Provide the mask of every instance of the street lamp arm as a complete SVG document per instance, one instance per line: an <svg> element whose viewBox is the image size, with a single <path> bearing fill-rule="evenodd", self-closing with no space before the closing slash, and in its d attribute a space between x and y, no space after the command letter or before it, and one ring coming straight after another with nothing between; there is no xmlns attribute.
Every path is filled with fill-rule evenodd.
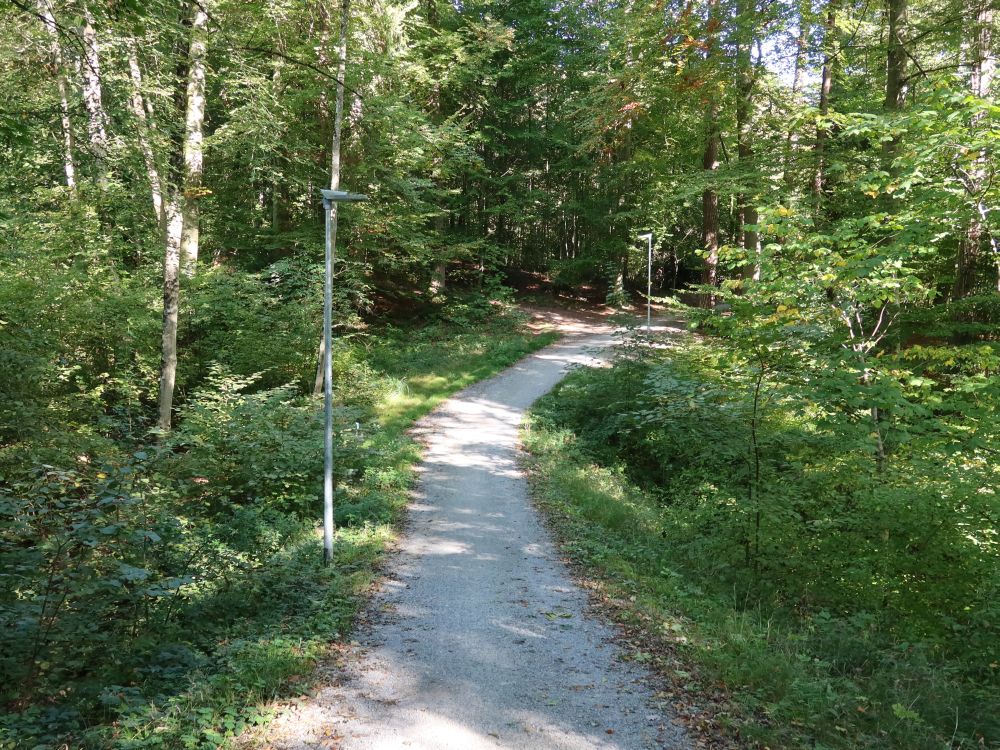
<svg viewBox="0 0 1000 750"><path fill-rule="evenodd" d="M368 200L368 195L337 190L321 189L324 204L324 208L329 209L332 203L341 202L362 202Z"/></svg>

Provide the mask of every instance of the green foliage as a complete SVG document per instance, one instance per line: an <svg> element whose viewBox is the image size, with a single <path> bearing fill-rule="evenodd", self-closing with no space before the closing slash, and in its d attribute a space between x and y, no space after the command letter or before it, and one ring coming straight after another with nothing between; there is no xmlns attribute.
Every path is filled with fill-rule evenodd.
<svg viewBox="0 0 1000 750"><path fill-rule="evenodd" d="M522 319L500 297L491 302L471 297L443 307L431 325L374 332L360 339L340 339L335 350L337 509L336 561L324 567L315 526L321 489L321 427L315 400L291 386L267 388L260 374L236 375L219 363L200 363L207 374L181 409L178 429L155 444L137 447L97 435L88 440L69 431L40 445L26 442L6 448L0 474L0 624L8 635L0 660L3 681L0 747L50 746L211 748L230 743L234 737L268 720L267 704L275 697L299 689L330 644L345 636L408 496L417 447L403 432L410 422L459 387L493 373L552 339L523 332ZM263 358L262 334L244 332L227 350L239 362L242 341ZM62 466L38 464L34 452L61 459Z"/></svg>
<svg viewBox="0 0 1000 750"><path fill-rule="evenodd" d="M187 505L205 505L202 512L209 516L232 505L251 505L262 502L283 513L307 515L320 490L316 480L322 470L321 456L316 452L316 438L322 428L311 400L297 399L291 387L244 393L258 378L233 378L214 365L204 385L182 412L182 424L163 442L167 450L156 468L182 483ZM359 466L360 460L355 440L339 440L337 452L337 466L345 476L349 466ZM349 424L362 415L356 407L339 407L335 429L338 436L350 432Z"/></svg>
<svg viewBox="0 0 1000 750"><path fill-rule="evenodd" d="M793 336L766 342L742 326L735 328L743 338L675 347L664 356L649 352L620 361L613 368L574 374L536 407L528 442L541 457L537 479L570 547L600 571L610 586L638 590L640 604L659 621L691 620L682 648L726 683L748 718L745 731L774 746L933 748L951 743L997 742L1000 732L992 707L998 699L996 636L1000 614L995 604L1000 570L996 525L996 351L987 345L956 350L919 347L881 357L879 379L866 382L847 349L827 351ZM869 405L875 401L881 410L880 423L873 426ZM877 430L888 454L878 459Z"/></svg>
<svg viewBox="0 0 1000 750"><path fill-rule="evenodd" d="M524 335L496 278L505 268L549 272L556 289L600 286L619 305L645 280L645 249L633 239L638 228L654 230L653 288L679 292L703 274L704 196L719 198L720 288L701 290L730 308L695 321L727 342L664 360L638 357L564 387L553 434L572 428L574 456L601 462L599 493L583 473L573 480L588 520L630 540L619 547L584 544L621 576L649 569L650 602L673 593L710 604L704 657L745 690L748 706L767 713L781 744L811 735L814 746L968 744L996 731L980 707L995 704L997 371L996 116L992 90L973 91L967 68L978 65L967 5L907 2L905 103L887 108L887 9L877 4L618 3L382 0L353 4L347 63L342 185L372 199L340 211L334 303L341 562L335 572L318 568L309 523L317 485L315 405L309 400L318 346L323 247L318 187L329 181L337 8L319 4L210 2L204 188L199 190L201 262L181 283L176 432L151 443L160 364L163 235L151 205L150 164L167 187L180 186L191 8L181 3L89 0L103 89L103 119L80 99L85 61L79 3L54 0L55 38L23 2L0 8L0 469L1 624L15 636L1 655L4 744L59 744L214 747L260 717L255 708L322 654L320 633L341 632L402 499L414 452L401 430L444 397L551 339ZM824 113L814 87L827 57L834 77ZM704 169L707 135L720 137L719 168ZM91 139L100 118L110 134L106 152ZM372 316L392 307L397 328ZM76 187L67 186L66 158L76 167ZM660 558L663 534L678 542ZM148 126L130 104L138 93Z"/></svg>
<svg viewBox="0 0 1000 750"><path fill-rule="evenodd" d="M62 190L36 190L34 213L16 211L10 203L0 202L0 221L3 227L0 296L0 344L0 391L4 396L0 410L0 449L29 437L36 443L46 443L46 434L57 441L59 432L46 429L52 421L73 425L86 435L122 429L133 435L142 433L147 424L142 408L158 363L154 358L158 319L147 309L154 297L144 276L135 277L110 263L108 242L99 228L99 220L93 208L70 199Z"/></svg>

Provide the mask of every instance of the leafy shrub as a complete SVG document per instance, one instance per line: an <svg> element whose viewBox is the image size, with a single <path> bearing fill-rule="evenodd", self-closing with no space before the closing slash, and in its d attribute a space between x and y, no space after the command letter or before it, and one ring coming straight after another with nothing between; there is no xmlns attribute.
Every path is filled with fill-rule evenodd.
<svg viewBox="0 0 1000 750"><path fill-rule="evenodd" d="M248 393L260 376L240 377L228 374L219 365L213 365L204 386L181 412L181 426L171 434L165 446L169 449L158 462L158 469L181 482L188 500L203 503L207 513L216 513L233 505L257 504L286 513L312 515L321 490L322 452L316 448L322 444L322 418L313 399L298 397L290 386ZM364 405L335 408L336 469L341 480L360 470L363 460L353 425L365 416ZM355 379L352 396L372 399L375 389L363 377ZM346 370L338 370L346 380Z"/></svg>
<svg viewBox="0 0 1000 750"><path fill-rule="evenodd" d="M996 463L998 386L993 346L943 350L923 346L882 358L877 376L865 381L848 361L827 369L834 358L776 343L756 350L719 340L656 355L635 350L612 368L573 374L535 407L536 444L563 435L556 452L582 466L595 462L627 487L577 503L600 534L614 533L621 554L646 577L668 570L712 612L733 612L718 623L720 641L700 655L738 689L744 701L793 733L817 720L855 727L833 746L877 746L887 731L898 747L937 747L957 730L970 743L977 734L1000 738L1000 729L989 709L1000 693L997 671L1000 613L995 604L1000 568ZM878 402L886 457L878 459L869 403ZM640 524L637 508L647 508Z"/></svg>
<svg viewBox="0 0 1000 750"><path fill-rule="evenodd" d="M417 449L402 431L447 394L552 339L527 335L508 306L462 298L427 327L337 335L333 350L338 532L334 566L322 565L316 526L321 503L322 423L319 399L301 394L313 385L317 315L302 302L315 286L314 267L288 260L248 279L221 271L206 273L188 285L193 308L182 314L181 335L198 335L211 345L183 345L185 389L179 396L175 431L148 446L155 378L155 318L130 284L75 272L58 278L76 289L105 289L114 319L92 315L87 305L67 297L54 314L84 316L57 326L30 305L1 324L0 387L20 401L0 436L0 626L7 635L0 653L0 747L216 747L267 716L256 707L300 680L330 641L345 633L407 496ZM0 299L34 294L37 270L25 268L20 286L2 285ZM394 416L389 398L406 391L405 406ZM40 382L17 382L26 370L39 373ZM15 419L34 414L38 419L19 427Z"/></svg>
<svg viewBox="0 0 1000 750"><path fill-rule="evenodd" d="M5 700L31 695L45 686L64 686L63 695L72 699L71 693L89 678L115 671L139 633L161 618L164 603L189 582L188 571L176 568L176 550L185 532L180 520L172 514L160 491L142 475L146 454L141 453L119 464L65 469L43 466L23 476L9 479L0 498L5 523L0 531L0 550L4 585L0 594L0 611L6 632L12 634L0 664L9 679L4 680Z"/></svg>
<svg viewBox="0 0 1000 750"><path fill-rule="evenodd" d="M49 467L7 483L0 501L4 524L0 533L0 563L4 572L0 592L0 621L9 637L0 661L4 681L3 704L27 708L3 722L17 747L21 735L39 741L64 742L99 713L127 714L137 706L149 707L149 696L183 689L196 671L228 656L214 654L220 637L236 618L256 616L259 596L275 604L282 599L269 593L267 566L309 533L313 525L264 504L244 506L215 502L210 516L184 496L186 488L153 471L150 458L141 452L121 463L62 470ZM276 582L287 599L292 591L287 581ZM40 708L38 696L49 696L47 713Z"/></svg>

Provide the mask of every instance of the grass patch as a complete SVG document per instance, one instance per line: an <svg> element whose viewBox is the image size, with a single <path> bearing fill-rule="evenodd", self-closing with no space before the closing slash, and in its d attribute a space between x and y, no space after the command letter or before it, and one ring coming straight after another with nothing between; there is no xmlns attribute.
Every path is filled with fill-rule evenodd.
<svg viewBox="0 0 1000 750"><path fill-rule="evenodd" d="M379 419L385 429L391 431L403 430L455 392L499 372L528 354L552 343L558 338L558 333L551 331L533 334L525 329L466 329L455 324L429 326L419 338L413 338L408 332L391 329L386 334L386 339L372 350L371 363L393 380L394 388L379 405Z"/></svg>

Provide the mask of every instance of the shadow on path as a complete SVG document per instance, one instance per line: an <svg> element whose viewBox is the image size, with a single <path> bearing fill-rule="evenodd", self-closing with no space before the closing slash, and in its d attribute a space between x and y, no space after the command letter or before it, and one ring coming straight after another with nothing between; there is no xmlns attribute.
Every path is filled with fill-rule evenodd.
<svg viewBox="0 0 1000 750"><path fill-rule="evenodd" d="M576 365L595 364L615 343L610 329L592 326L589 333L572 335L455 396L417 424L415 432L425 445L419 484L410 507L410 521L346 670L313 699L280 716L272 744L285 748L342 748L346 750L522 748L596 749L685 748L689 745L667 711L655 704L651 675L639 666L619 660L612 629L588 613L587 596L572 581L529 501L527 484L518 466L518 429L525 410Z"/></svg>

